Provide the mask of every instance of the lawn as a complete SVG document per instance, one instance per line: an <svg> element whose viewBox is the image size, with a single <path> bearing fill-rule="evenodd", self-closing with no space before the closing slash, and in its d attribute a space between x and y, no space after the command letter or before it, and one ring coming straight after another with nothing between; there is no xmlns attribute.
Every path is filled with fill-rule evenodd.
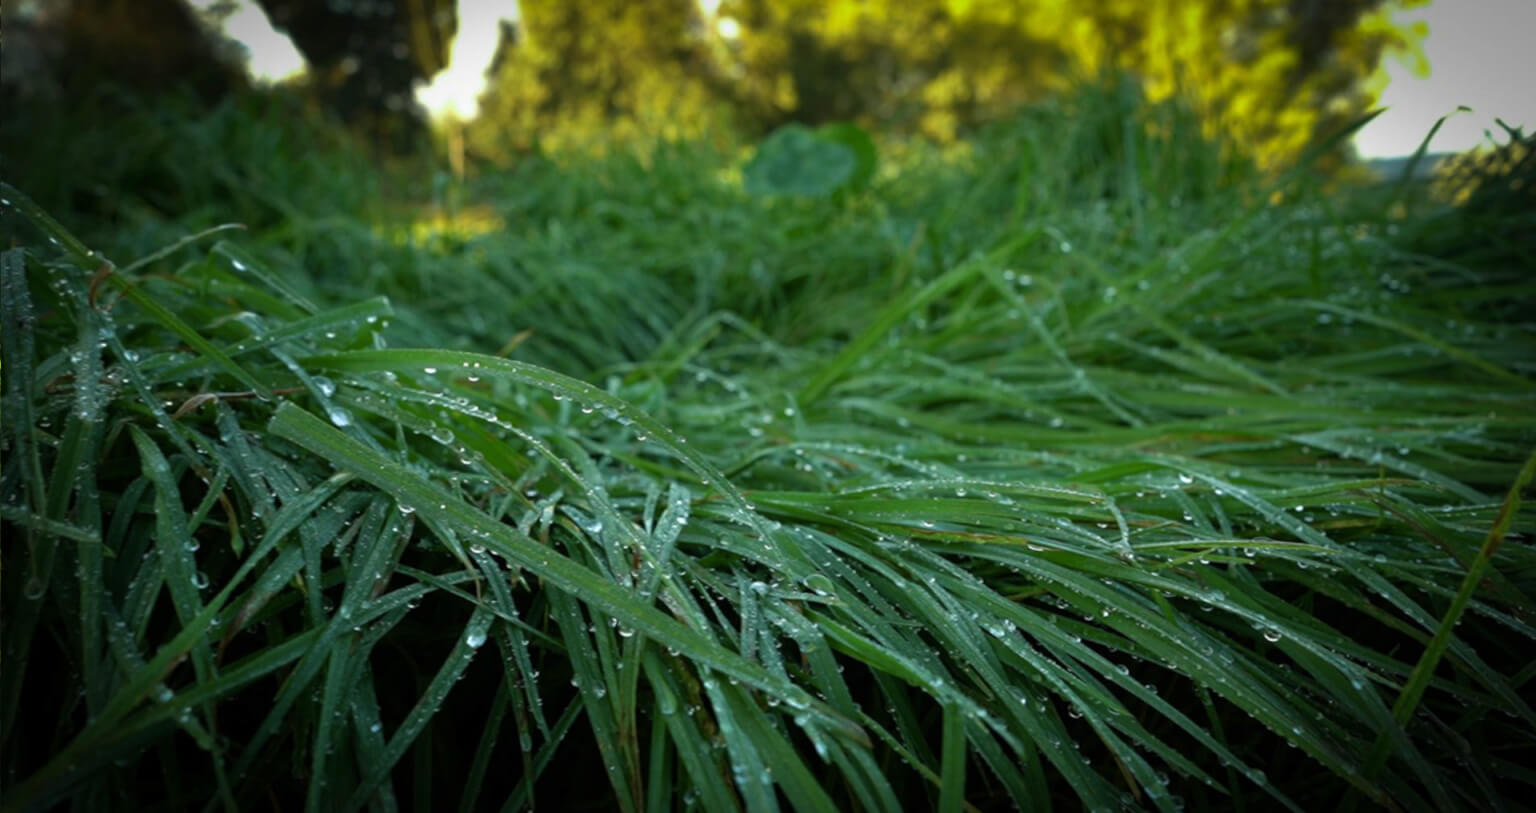
<svg viewBox="0 0 1536 813"><path fill-rule="evenodd" d="M413 161L378 169L338 133L259 97L191 115L182 106L82 104L5 126L0 316L4 323L0 724L3 809L654 810L1529 809L1535 765L1536 514L1523 505L1536 467L1536 149L1453 207L1423 182L1260 175L1205 138L1182 111L1091 88L1023 113L948 149L882 140L875 173L795 189L730 140L612 146L594 155L531 155L460 182Z"/></svg>

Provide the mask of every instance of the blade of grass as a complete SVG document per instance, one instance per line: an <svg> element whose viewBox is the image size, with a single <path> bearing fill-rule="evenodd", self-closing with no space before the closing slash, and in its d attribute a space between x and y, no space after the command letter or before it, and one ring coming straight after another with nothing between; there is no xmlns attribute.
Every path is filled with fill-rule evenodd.
<svg viewBox="0 0 1536 813"><path fill-rule="evenodd" d="M379 759L367 766L366 774L341 809L348 811L361 810L387 778L389 774L431 721L452 689L487 638L489 628L494 618L488 611L477 607L454 648L406 718L393 733Z"/></svg>
<svg viewBox="0 0 1536 813"><path fill-rule="evenodd" d="M967 753L964 717L956 704L945 704L943 711L943 728L941 748L942 758L940 776L940 789L937 810L941 813L959 813L964 808Z"/></svg>
<svg viewBox="0 0 1536 813"><path fill-rule="evenodd" d="M860 360L869 355L872 350L895 326L912 313L932 303L986 271L1003 257L1016 252L1035 240L1040 232L1038 228L1016 237L982 257L967 261L941 275L923 287L891 303L875 315L869 325L833 358L820 365L818 373L800 389L795 401L807 406L816 402L830 386L847 373Z"/></svg>
<svg viewBox="0 0 1536 813"><path fill-rule="evenodd" d="M1398 726L1405 728L1413 717L1435 671L1472 597L1480 587L1498 549L1503 542L1520 509L1522 493L1536 477L1536 450L1532 450L1507 493L1497 519L1491 528L1485 541L1456 594L1393 706L1392 716ZM1388 735L1383 734L1373 746L1364 771L1367 777L1373 777L1381 771L1390 752Z"/></svg>
<svg viewBox="0 0 1536 813"><path fill-rule="evenodd" d="M384 458L296 406L286 402L280 405L270 424L270 431L365 479L428 516L460 528L506 560L536 574L590 606L597 607L629 627L689 655L701 663L792 702L815 707L804 691L772 676L754 664L642 602L599 575L476 510L434 484L424 482L397 463Z"/></svg>

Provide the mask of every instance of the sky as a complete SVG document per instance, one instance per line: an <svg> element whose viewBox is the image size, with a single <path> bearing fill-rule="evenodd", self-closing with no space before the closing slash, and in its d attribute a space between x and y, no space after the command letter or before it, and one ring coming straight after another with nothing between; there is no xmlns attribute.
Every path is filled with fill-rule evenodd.
<svg viewBox="0 0 1536 813"><path fill-rule="evenodd" d="M434 76L429 84L417 90L417 99L435 119L450 116L462 121L473 119L478 113L478 99L484 83L485 73L492 61L499 43L502 20L517 22L517 7L515 3L483 0L457 0L458 26L456 35L451 43L448 67Z"/></svg>
<svg viewBox="0 0 1536 813"><path fill-rule="evenodd" d="M1509 140L1494 121L1496 117L1529 133L1536 130L1536 81L1532 80L1529 58L1529 41L1536 32L1536 0L1436 0L1431 5L1402 14L1402 19L1426 21L1429 31L1423 45L1431 73L1426 77L1415 77L1406 63L1388 58L1383 67L1390 78L1379 103L1387 110L1358 133L1354 143L1364 158L1392 157L1413 153L1438 119L1466 105L1472 111L1453 114L1430 143L1431 152L1458 152L1486 143L1484 131L1492 131L1501 143Z"/></svg>
<svg viewBox="0 0 1536 813"><path fill-rule="evenodd" d="M1439 118L1454 113L1431 142L1431 152L1457 152L1486 143L1487 131L1507 141L1494 117L1530 132L1536 129L1536 92L1524 62L1528 40L1536 30L1536 0L1435 0L1427 6L1401 14L1403 22L1423 21L1429 26L1424 45L1430 75L1417 77L1405 62L1388 57L1383 67L1389 80L1379 103L1387 110L1357 135L1355 145L1363 158L1382 158L1412 154ZM503 9L515 10L517 4L503 0L459 0L460 32L452 44L451 65L418 92L418 98L435 117L451 114L463 121L474 117L484 70L496 49ZM286 36L272 29L261 9L251 0L240 0L237 11L224 26L227 33L249 49L253 76L274 81L303 71L303 61ZM707 13L714 11L720 0L700 0ZM215 0L193 0L195 6L207 6ZM1459 106L1471 107L1471 112L1456 112Z"/></svg>
<svg viewBox="0 0 1536 813"><path fill-rule="evenodd" d="M265 12L252 0L236 0L234 12L225 21L222 28L224 34L246 48L249 56L248 68L253 77L261 81L277 81L298 75L304 68L303 59L287 35L273 29ZM202 12L218 4L218 0L190 0L190 5Z"/></svg>

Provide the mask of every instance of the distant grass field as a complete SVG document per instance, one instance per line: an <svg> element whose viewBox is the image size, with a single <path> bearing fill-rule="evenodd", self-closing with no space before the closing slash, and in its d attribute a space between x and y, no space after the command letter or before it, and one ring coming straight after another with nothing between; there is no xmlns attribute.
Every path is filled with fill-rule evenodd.
<svg viewBox="0 0 1536 813"><path fill-rule="evenodd" d="M1386 809L1529 809L1535 765L1536 517L1523 503L1536 470L1536 150L1452 208L1415 181L1332 187L1302 171L1271 179L1226 158L1178 111L1091 89L996 125L953 151L887 144L872 182L828 197L753 197L739 183L743 154L711 144L644 144L595 157L533 155L460 184L417 164L376 170L340 136L268 98L201 111L89 101L5 123L1 280L3 407L0 741L4 809L611 810Z"/></svg>

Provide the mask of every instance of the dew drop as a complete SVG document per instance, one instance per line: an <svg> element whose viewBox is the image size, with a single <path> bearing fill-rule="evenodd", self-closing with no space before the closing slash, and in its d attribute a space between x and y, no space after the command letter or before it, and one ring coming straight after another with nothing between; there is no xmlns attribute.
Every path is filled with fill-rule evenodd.
<svg viewBox="0 0 1536 813"><path fill-rule="evenodd" d="M834 585L830 579L826 576L821 574L814 574L804 579L805 586L818 595L826 596L832 594L834 590Z"/></svg>

